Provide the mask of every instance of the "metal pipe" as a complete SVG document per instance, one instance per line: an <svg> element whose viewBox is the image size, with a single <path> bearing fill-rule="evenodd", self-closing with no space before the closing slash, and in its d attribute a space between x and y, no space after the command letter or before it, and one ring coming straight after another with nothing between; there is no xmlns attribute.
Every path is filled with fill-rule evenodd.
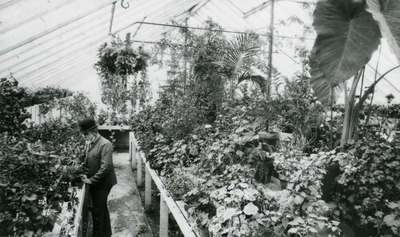
<svg viewBox="0 0 400 237"><path fill-rule="evenodd" d="M113 33L114 34L116 34L120 32L137 24L151 25L160 26L171 27L180 28L184 28L198 30L216 32L228 33L235 34L248 34L249 32L242 31L224 30L212 29L201 27L177 25L162 23L150 22L142 21L138 21L130 24ZM285 38L305 39L302 37L294 37L290 36L276 35L275 33L274 37ZM250 32L253 34L264 37L269 37L270 33L265 34Z"/></svg>
<svg viewBox="0 0 400 237"><path fill-rule="evenodd" d="M109 29L109 34L113 33L112 32L112 28L114 19L115 12L115 8L117 1L114 1L112 4L111 15ZM122 2L121 3L122 5Z"/></svg>
<svg viewBox="0 0 400 237"><path fill-rule="evenodd" d="M269 62L268 81L268 88L267 94L269 98L271 94L272 75L273 65L272 61L273 59L273 52L274 34L274 18L275 4L275 0L271 0L270 19L270 24L269 29L270 33L269 44Z"/></svg>

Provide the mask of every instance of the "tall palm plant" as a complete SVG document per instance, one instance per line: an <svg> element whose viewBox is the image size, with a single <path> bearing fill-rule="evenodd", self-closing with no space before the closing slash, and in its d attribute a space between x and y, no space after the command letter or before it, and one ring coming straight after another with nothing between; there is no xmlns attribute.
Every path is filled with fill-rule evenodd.
<svg viewBox="0 0 400 237"><path fill-rule="evenodd" d="M261 91L265 92L266 86L266 79L261 75L256 75L254 68L257 63L256 56L261 51L260 42L256 34L249 33L247 34L243 34L237 35L234 39L229 41L228 43L221 61L217 62L224 68L223 72L225 76L229 79L229 87L230 95L233 96L234 91L238 84L243 81L248 80L252 81L260 86Z"/></svg>

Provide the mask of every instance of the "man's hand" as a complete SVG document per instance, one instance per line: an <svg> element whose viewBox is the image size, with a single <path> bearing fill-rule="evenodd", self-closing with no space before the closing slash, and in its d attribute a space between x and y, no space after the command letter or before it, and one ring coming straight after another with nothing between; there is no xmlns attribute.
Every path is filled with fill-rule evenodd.
<svg viewBox="0 0 400 237"><path fill-rule="evenodd" d="M82 182L84 182L86 184L90 184L93 182L89 179L88 179L86 175L82 175L81 178Z"/></svg>

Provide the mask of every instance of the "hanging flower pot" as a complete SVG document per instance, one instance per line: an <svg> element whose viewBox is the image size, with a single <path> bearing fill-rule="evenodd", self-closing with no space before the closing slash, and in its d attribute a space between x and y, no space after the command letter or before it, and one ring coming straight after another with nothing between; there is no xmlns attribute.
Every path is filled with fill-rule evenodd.
<svg viewBox="0 0 400 237"><path fill-rule="evenodd" d="M98 57L99 59L95 65L96 70L102 78L106 78L109 74L127 75L131 75L136 73L140 71L144 71L147 65L145 60L149 57L140 47L138 50L134 50L131 46L129 42L120 40L119 38L115 38L111 43L105 43L99 48L98 53Z"/></svg>
<svg viewBox="0 0 400 237"><path fill-rule="evenodd" d="M128 34L125 42L118 38L114 38L111 42L104 43L98 50L98 60L95 65L95 69L99 73L102 89L102 102L110 106L115 112L122 113L126 113L126 103L129 99L131 89L132 80L128 80L130 75L134 75L133 82L138 78L142 78L145 73L149 56L145 53L141 47L135 50L132 46Z"/></svg>

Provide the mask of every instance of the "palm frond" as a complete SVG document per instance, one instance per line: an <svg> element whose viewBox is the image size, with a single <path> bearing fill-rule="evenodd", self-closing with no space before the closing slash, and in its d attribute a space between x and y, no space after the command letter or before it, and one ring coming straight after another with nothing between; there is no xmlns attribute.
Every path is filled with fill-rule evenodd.
<svg viewBox="0 0 400 237"><path fill-rule="evenodd" d="M224 66L231 69L233 71L233 75L238 75L241 70L253 60L254 56L256 56L260 49L256 36L252 34L240 34L234 40L229 41L228 45L223 61Z"/></svg>

